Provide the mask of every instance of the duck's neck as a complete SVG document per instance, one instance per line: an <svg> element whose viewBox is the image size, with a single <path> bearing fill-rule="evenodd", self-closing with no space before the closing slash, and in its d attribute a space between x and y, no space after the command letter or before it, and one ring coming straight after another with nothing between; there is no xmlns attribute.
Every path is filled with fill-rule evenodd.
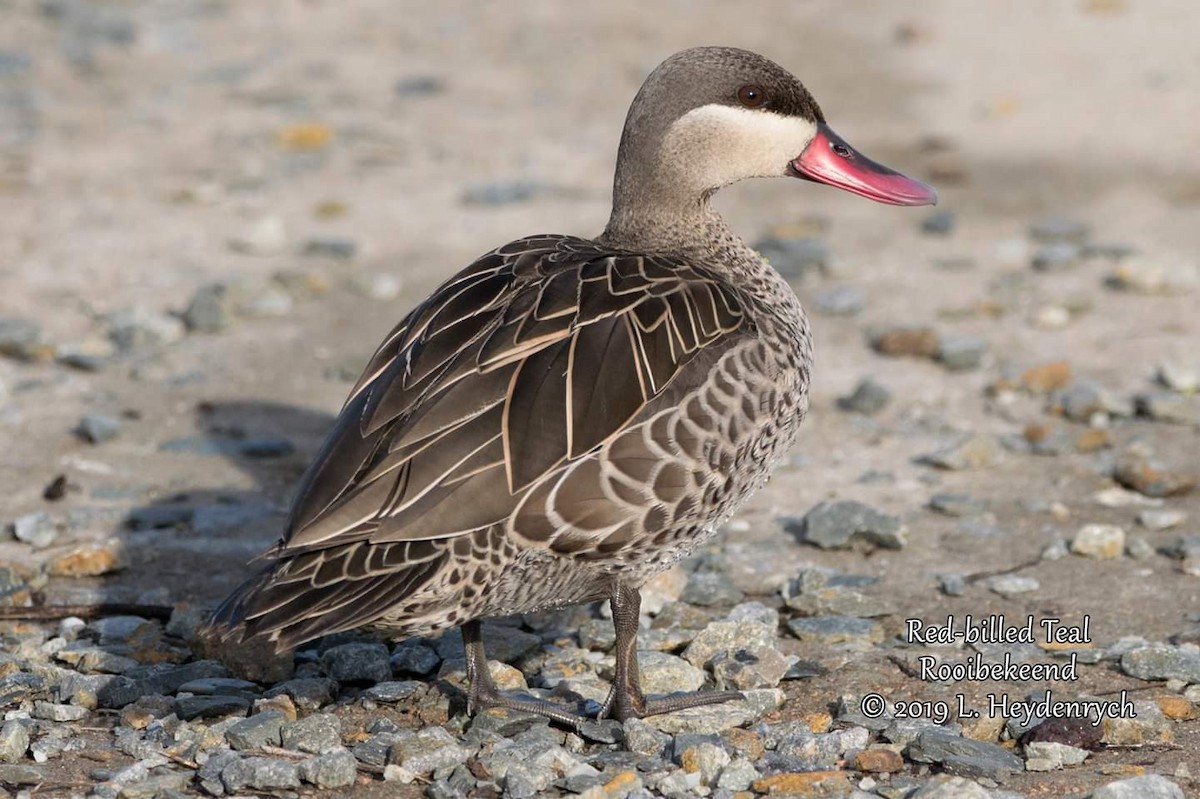
<svg viewBox="0 0 1200 799"><path fill-rule="evenodd" d="M707 196L685 201L671 201L658 195L645 195L633 199L621 197L619 185L608 227L598 239L604 245L635 252L663 253L692 259L739 282L759 282L769 273L777 277L772 269L760 256L732 231L723 218L711 207Z"/></svg>

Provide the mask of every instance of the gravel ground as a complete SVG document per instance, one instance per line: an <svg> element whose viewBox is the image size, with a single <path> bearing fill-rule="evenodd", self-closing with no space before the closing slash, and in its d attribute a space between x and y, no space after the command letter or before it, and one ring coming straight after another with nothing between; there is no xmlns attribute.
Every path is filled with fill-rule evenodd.
<svg viewBox="0 0 1200 799"><path fill-rule="evenodd" d="M739 10L727 4L461 4L78 0L0 1L0 497L0 604L126 605L87 619L0 622L0 792L31 796L169 797L198 795L529 796L1181 797L1200 794L1200 460L1199 228L1200 64L1192 55L1200 8L1182 1L1091 0L1017 9L1008 3L763 2ZM193 635L202 614L250 572L249 560L277 537L293 487L373 347L404 311L447 275L498 243L539 231L595 235L606 216L615 145L628 103L647 70L675 49L711 42L749 47L796 69L839 132L876 158L936 183L944 200L937 210L898 211L794 181L738 186L718 198L730 221L790 279L815 320L818 353L812 411L791 460L712 544L647 590L641 660L648 691L709 686L744 689L747 701L570 733L510 711L465 718L460 637L383 643L361 634L330 637L283 658L208 649ZM495 621L485 632L497 682L589 708L607 692L613 632L603 607ZM1116 703L1098 726L1037 704L1050 700ZM982 640L948 637L938 627L964 631L969 614Z"/></svg>

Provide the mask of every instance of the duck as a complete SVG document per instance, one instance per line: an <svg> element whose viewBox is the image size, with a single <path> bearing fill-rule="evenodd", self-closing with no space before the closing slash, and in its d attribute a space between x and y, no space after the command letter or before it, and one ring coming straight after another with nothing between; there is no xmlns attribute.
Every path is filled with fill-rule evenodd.
<svg viewBox="0 0 1200 799"><path fill-rule="evenodd" d="M266 555L266 568L236 589L213 613L207 631L223 643L265 639L281 652L328 634L363 628L396 640L462 628L469 714L496 707L527 711L576 728L589 719L553 701L499 690L488 669L481 620L598 601L609 602L615 631L613 687L596 716L618 722L742 698L740 692L710 690L649 697L641 690L637 659L641 589L649 579L692 553L759 488L794 442L808 407L813 344L809 321L792 287L727 225L709 202L717 190L746 178L789 177L825 184L882 203L906 207L936 204L935 189L867 158L832 131L812 94L787 70L761 55L733 47L696 47L671 55L649 74L631 104L619 143L610 219L600 236L532 235L497 247L449 279L401 320L378 347L301 481L281 539Z"/></svg>

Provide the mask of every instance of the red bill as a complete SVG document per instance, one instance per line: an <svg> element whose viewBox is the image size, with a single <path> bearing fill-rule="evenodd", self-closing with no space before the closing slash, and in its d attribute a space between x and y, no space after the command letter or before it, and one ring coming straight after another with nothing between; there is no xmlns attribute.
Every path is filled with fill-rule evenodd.
<svg viewBox="0 0 1200 799"><path fill-rule="evenodd" d="M908 177L866 157L849 145L825 124L819 124L816 136L799 157L792 161L791 165L797 177L833 186L882 203L905 206L935 205L938 201L936 191L926 183Z"/></svg>

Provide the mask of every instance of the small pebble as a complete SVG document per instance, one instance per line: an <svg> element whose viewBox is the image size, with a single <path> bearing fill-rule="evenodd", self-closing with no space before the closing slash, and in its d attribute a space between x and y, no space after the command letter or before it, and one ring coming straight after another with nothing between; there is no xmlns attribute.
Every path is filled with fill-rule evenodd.
<svg viewBox="0 0 1200 799"><path fill-rule="evenodd" d="M1200 427L1200 398L1194 395L1188 395L1170 391L1157 391L1137 395L1134 400L1138 414L1157 421Z"/></svg>
<svg viewBox="0 0 1200 799"><path fill-rule="evenodd" d="M357 256L358 244L351 238L327 236L309 239L304 245L302 254L309 257L319 257L340 260L348 260Z"/></svg>
<svg viewBox="0 0 1200 799"><path fill-rule="evenodd" d="M861 313L865 306L865 301L861 290L852 286L840 286L817 290L813 300L814 311L829 316L855 316Z"/></svg>
<svg viewBox="0 0 1200 799"><path fill-rule="evenodd" d="M1035 578L1016 575L1001 575L991 579L988 583L990 590L1002 596L1009 597L1035 592L1040 589L1040 582Z"/></svg>
<svg viewBox="0 0 1200 799"><path fill-rule="evenodd" d="M49 514L44 511L36 511L20 517L15 520L12 526L15 537L19 540L37 549L41 549L50 546L57 539L58 533L57 525Z"/></svg>
<svg viewBox="0 0 1200 799"><path fill-rule="evenodd" d="M1045 272L1059 272L1077 266L1081 259L1081 250L1077 245L1064 242L1055 242L1043 246L1033 255L1032 266L1036 271Z"/></svg>
<svg viewBox="0 0 1200 799"><path fill-rule="evenodd" d="M987 501L962 494L939 493L932 496L929 502L930 509L948 516L957 517L977 516L988 512L990 506Z"/></svg>
<svg viewBox="0 0 1200 799"><path fill-rule="evenodd" d="M851 500L833 502L822 502L809 511L799 522L785 522L785 529L799 537L803 542L825 549L844 549L856 545L864 546L868 548L901 549L907 544L907 528L897 517L881 513L861 503Z"/></svg>
<svg viewBox="0 0 1200 799"><path fill-rule="evenodd" d="M1167 778L1156 774L1146 774L1112 782L1095 789L1090 795L1090 799L1185 799L1185 794L1179 785Z"/></svg>
<svg viewBox="0 0 1200 799"><path fill-rule="evenodd" d="M940 338L936 331L927 327L899 327L879 332L871 337L871 346L880 354L892 357L906 356L924 358L935 358L939 352Z"/></svg>
<svg viewBox="0 0 1200 799"><path fill-rule="evenodd" d="M76 434L85 441L92 444L99 444L115 438L120 432L122 427L121 421L114 417L104 415L91 414L83 416L75 430Z"/></svg>
<svg viewBox="0 0 1200 799"><path fill-rule="evenodd" d="M209 333L218 333L230 327L234 321L232 305L234 297L228 287L223 284L209 284L196 290L181 317L187 329L192 332Z"/></svg>
<svg viewBox="0 0 1200 799"><path fill-rule="evenodd" d="M1118 290L1135 293L1155 295L1161 294L1176 295L1189 293L1200 286L1200 267L1190 262L1166 262L1155 260L1145 256L1133 256L1123 261L1108 281L1108 285Z"/></svg>
<svg viewBox="0 0 1200 799"><path fill-rule="evenodd" d="M1121 556L1124 552L1126 535L1124 530L1119 526L1107 524L1089 524L1079 529L1071 543L1071 551L1076 554L1096 559L1113 559Z"/></svg>
<svg viewBox="0 0 1200 799"><path fill-rule="evenodd" d="M754 248L786 279L793 282L801 282L815 276L828 276L830 272L831 251L824 242L809 237L788 235L786 229L780 229L772 232L755 243Z"/></svg>
<svg viewBox="0 0 1200 799"><path fill-rule="evenodd" d="M1047 243L1054 242L1066 242L1081 244L1091 235L1090 226L1078 220L1060 216L1048 216L1030 225L1028 232L1029 237L1035 241Z"/></svg>
<svg viewBox="0 0 1200 799"><path fill-rule="evenodd" d="M1175 509L1147 509L1138 512L1136 519L1139 524L1151 531L1157 532L1174 528L1183 525L1188 517L1185 512Z"/></svg>
<svg viewBox="0 0 1200 799"><path fill-rule="evenodd" d="M964 437L955 443L922 457L920 461L941 469L952 470L984 469L995 465L1000 459L1001 447L999 441L993 436L982 434L974 434Z"/></svg>
<svg viewBox="0 0 1200 799"><path fill-rule="evenodd" d="M1164 388L1183 393L1193 393L1200 389L1200 369L1173 361L1165 361L1157 364L1155 378Z"/></svg>
<svg viewBox="0 0 1200 799"><path fill-rule="evenodd" d="M838 407L844 411L860 413L867 415L874 415L882 410L891 400L891 392L884 386L870 378L864 378L856 386L851 394L838 398L837 403Z"/></svg>
<svg viewBox="0 0 1200 799"><path fill-rule="evenodd" d="M281 254L287 245L287 232L283 220L277 216L266 216L251 225L245 232L229 241L229 246L233 251L245 254L259 256L271 256Z"/></svg>
<svg viewBox="0 0 1200 799"><path fill-rule="evenodd" d="M922 219L921 228L922 232L930 235L941 236L949 235L954 229L956 219L954 213L950 211L936 211Z"/></svg>

